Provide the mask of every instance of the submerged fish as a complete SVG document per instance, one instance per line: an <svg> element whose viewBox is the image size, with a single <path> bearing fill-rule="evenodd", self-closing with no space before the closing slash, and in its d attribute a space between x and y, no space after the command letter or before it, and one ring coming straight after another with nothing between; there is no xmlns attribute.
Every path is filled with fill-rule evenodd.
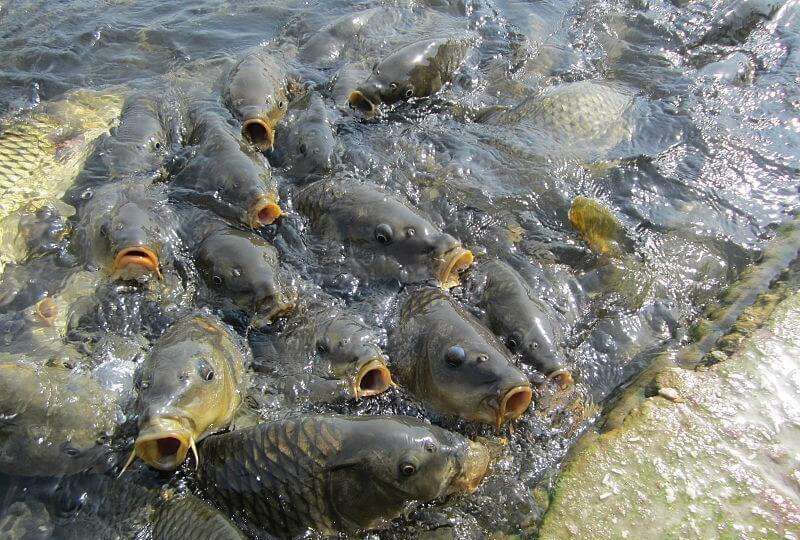
<svg viewBox="0 0 800 540"><path fill-rule="evenodd" d="M96 139L108 130L121 111L122 97L112 92L99 92L79 90L67 94L63 99L37 107L30 112L20 114L0 127L0 220L35 198L51 200L60 198L79 172Z"/></svg>
<svg viewBox="0 0 800 540"><path fill-rule="evenodd" d="M358 273L385 279L396 279L404 283L436 278L443 287L451 287L459 284L459 274L473 263L473 254L464 248L456 239L440 230L404 201L369 183L347 183L340 181L319 180L302 189L296 196L297 208L310 219L315 229L324 237L344 244L349 255L354 255Z"/></svg>
<svg viewBox="0 0 800 540"><path fill-rule="evenodd" d="M326 66L340 58L349 46L351 46L371 27L394 19L390 11L382 7L378 7L343 16L315 31L301 46L299 52L299 59L305 63Z"/></svg>
<svg viewBox="0 0 800 540"><path fill-rule="evenodd" d="M278 130L273 159L291 175L295 177L306 177L310 175L319 175L329 171L337 159L336 146L330 115L319 93L311 92L304 98L292 104L290 111Z"/></svg>
<svg viewBox="0 0 800 540"><path fill-rule="evenodd" d="M107 270L112 279L133 280L146 280L152 277L162 278L161 270L171 264L177 242L174 215L168 202L165 189L161 184L147 185L134 181L106 184L91 191L91 198L81 209L80 222L77 226L78 243L90 265Z"/></svg>
<svg viewBox="0 0 800 540"><path fill-rule="evenodd" d="M375 66L369 77L350 94L349 101L351 107L373 114L380 103L388 104L417 97L429 96L439 91L446 83L450 82L456 71L461 65L469 50L470 39L450 37L427 39L404 46L391 54Z"/></svg>
<svg viewBox="0 0 800 540"><path fill-rule="evenodd" d="M504 346L471 315L446 294L435 288L424 288L409 292L401 302L399 318L389 337L389 353L392 360L392 369L402 386L441 413L456 415L466 419L500 426L506 422L520 417L528 408L532 399L531 385L525 374L516 367Z"/></svg>
<svg viewBox="0 0 800 540"><path fill-rule="evenodd" d="M171 184L176 195L208 207L226 219L236 220L252 228L256 228L273 223L282 213L278 203L277 184L273 178L268 163L264 157L248 150L240 135L231 125L230 115L222 108L212 102L201 101L192 105L189 113L191 128L187 143L195 146L195 152L185 167L173 176Z"/></svg>
<svg viewBox="0 0 800 540"><path fill-rule="evenodd" d="M296 537L311 528L324 535L376 528L397 517L411 501L427 502L451 494L468 493L476 489L487 472L489 455L485 447L456 434L409 417L374 417L310 416L263 424L226 434L210 437L203 446L204 458L197 477L205 494L249 534L257 536L265 532L284 538Z"/></svg>
<svg viewBox="0 0 800 540"><path fill-rule="evenodd" d="M303 388L308 388L315 400L335 399L343 394L348 397L357 399L376 395L385 391L393 384L385 356L374 333L358 315L325 302L305 301L287 321L286 326L275 342L274 357L267 360L273 369L289 379L301 379Z"/></svg>
<svg viewBox="0 0 800 540"><path fill-rule="evenodd" d="M176 322L156 342L142 368L138 405L139 417L139 431L129 463L138 455L150 466L164 470L173 470L182 464L190 448L197 459L195 443L210 434L230 426L235 411L241 401L246 360L245 351L239 337L216 318L203 315L191 315Z"/></svg>
<svg viewBox="0 0 800 540"><path fill-rule="evenodd" d="M3 360L0 364L0 473L27 476L52 476L73 474L90 469L108 467L107 459L110 455L109 439L116 429L120 413L113 394L103 389L91 378L56 367L44 366L35 367L20 361Z"/></svg>
<svg viewBox="0 0 800 540"><path fill-rule="evenodd" d="M178 538L184 538L196 540L246 540L245 535L220 511L204 501L190 494L184 494L169 498L159 506L153 517L152 540L174 540Z"/></svg>
<svg viewBox="0 0 800 540"><path fill-rule="evenodd" d="M622 228L617 218L611 211L595 200L583 197L576 197L568 213L568 217L573 228L578 231L592 250L601 255L617 256L621 254L619 243Z"/></svg>
<svg viewBox="0 0 800 540"><path fill-rule="evenodd" d="M483 262L476 269L474 279L480 289L478 304L485 312L488 327L503 340L510 351L520 354L524 362L534 366L543 373L563 386L569 385L572 381L572 377L565 365L563 346L563 332L556 326L557 320L553 309L540 299L525 280L510 265L498 260Z"/></svg>
<svg viewBox="0 0 800 540"><path fill-rule="evenodd" d="M275 142L274 129L285 114L288 106L287 77L285 69L278 60L263 47L247 53L232 69L228 76L223 93L223 98L230 110L242 123L242 134L250 140L259 150L264 151L272 148Z"/></svg>
<svg viewBox="0 0 800 540"><path fill-rule="evenodd" d="M186 234L190 239L197 269L218 303L224 307L233 306L255 316L254 325L270 321L292 310L297 294L289 278L280 268L277 249L258 235L233 228L217 219L201 213L186 226Z"/></svg>

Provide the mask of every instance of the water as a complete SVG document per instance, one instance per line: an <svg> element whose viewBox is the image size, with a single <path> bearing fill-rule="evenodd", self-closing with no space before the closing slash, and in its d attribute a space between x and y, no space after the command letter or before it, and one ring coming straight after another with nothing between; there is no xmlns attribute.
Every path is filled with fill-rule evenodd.
<svg viewBox="0 0 800 540"><path fill-rule="evenodd" d="M571 444L618 386L643 368L651 353L667 342L682 339L691 320L747 264L755 260L777 226L798 210L798 170L800 166L800 32L797 1L748 3L771 17L719 18L730 2L606 1L522 2L479 0L384 2L388 15L367 28L341 58L312 65L295 60L298 48L321 26L343 15L375 6L373 2L281 2L19 1L0 3L0 116L55 100L75 88L139 90L186 83L190 76L213 90L228 67L248 48L262 43L283 51L293 73L322 92L335 126L340 161L333 174L369 180L407 198L478 255L499 257L514 263L557 313L566 335L567 356L578 384L566 393L545 385L537 392L535 405L508 436L507 451L483 486L466 500L416 509L380 537L415 538L426 531L479 539L493 532L531 534L541 514L534 487L552 476ZM419 38L443 35L473 35L476 43L453 84L432 98L393 107L377 119L365 119L332 100L330 80L347 61L369 66L399 46ZM298 181L278 172L281 197L290 214L277 226L260 231L279 249L284 267L296 277L317 284L359 312L383 337L399 285L361 281L349 272L346 261L327 259L324 247L290 203ZM488 108L510 106L562 84L586 80L601 81L631 101L621 116L599 121L613 127L599 136L568 136L543 129L527 117L509 125L474 121ZM110 331L152 340L185 306L205 300L191 270L182 276L167 276L168 292L158 294L129 287L100 286L94 318L84 325L84 338ZM623 227L622 256L609 260L592 253L569 224L567 211L576 196L594 197L616 213ZM300 405L305 410L422 415L471 435L495 436L494 432L436 417L398 389L374 399L334 406ZM279 375L256 376L251 404L267 419L285 414ZM270 336L250 333L254 352ZM8 490L11 500L26 484Z"/></svg>

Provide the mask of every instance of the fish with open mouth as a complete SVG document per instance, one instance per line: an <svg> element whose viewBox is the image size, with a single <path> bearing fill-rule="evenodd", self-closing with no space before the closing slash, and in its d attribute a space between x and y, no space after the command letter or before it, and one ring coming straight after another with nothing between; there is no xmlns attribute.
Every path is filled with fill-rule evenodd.
<svg viewBox="0 0 800 540"><path fill-rule="evenodd" d="M195 464L199 460L195 444L208 435L230 426L236 409L241 402L246 368L249 363L249 352L235 333L215 317L199 313L181 319L171 326L156 342L142 367L139 383L139 395L137 405L139 416L139 430L133 451L128 460L126 467L138 456L150 466L163 470L174 470L182 464L190 450L195 454Z"/></svg>
<svg viewBox="0 0 800 540"><path fill-rule="evenodd" d="M401 385L412 394L441 413L455 415L465 419L499 426L520 417L528 408L532 399L532 389L527 376L515 366L507 349L476 319L447 294L437 288L419 288L408 292L401 298L398 319L389 336L389 353L392 360L391 368Z"/></svg>
<svg viewBox="0 0 800 540"><path fill-rule="evenodd" d="M328 240L343 244L348 254L348 259L358 274L379 279L395 279L404 284L434 279L445 289L459 284L459 275L473 263L473 254L451 235L444 233L405 201L370 183L352 183L334 180L320 180L307 186L296 194L297 209L311 220L313 229Z"/></svg>
<svg viewBox="0 0 800 540"><path fill-rule="evenodd" d="M234 522L253 537L262 537L266 533L283 538L297 537L310 528L324 535L373 529L399 516L411 501L427 502L450 495L471 493L479 486L489 467L489 453L485 446L415 418L396 416L348 417L318 415L276 421L208 438L202 446L204 458L198 472L199 487L215 505L232 516Z"/></svg>
<svg viewBox="0 0 800 540"><path fill-rule="evenodd" d="M80 220L76 228L78 244L86 255L88 264L107 270L112 279L145 281L155 277L161 279L162 269L171 265L178 239L175 229L175 219L168 201L165 188L161 184L148 185L132 180L102 185L91 191L91 197L82 207L79 215Z"/></svg>
<svg viewBox="0 0 800 540"><path fill-rule="evenodd" d="M279 59L265 48L258 48L247 52L232 69L228 75L223 92L223 100L237 119L242 122L242 135L246 138L260 151L272 149L275 142L275 128L287 112L289 98L287 89L288 83L286 70Z"/></svg>
<svg viewBox="0 0 800 540"><path fill-rule="evenodd" d="M381 103L390 104L403 100L435 94L447 83L451 81L455 73L462 64L470 48L471 39L458 37L424 39L404 46L392 53L376 65L367 79L359 85L349 96L349 104L353 108L369 114L374 114Z"/></svg>
<svg viewBox="0 0 800 540"><path fill-rule="evenodd" d="M188 115L191 128L186 142L194 150L187 164L172 176L173 196L207 207L227 219L235 220L252 228L258 228L272 223L283 213L278 203L277 184L273 177L266 158L248 149L241 136L231 124L232 120L228 111L210 100L200 99L190 105Z"/></svg>
<svg viewBox="0 0 800 540"><path fill-rule="evenodd" d="M498 259L484 262L477 266L470 280L479 289L478 306L484 310L487 326L504 341L510 351L521 355L523 362L532 365L548 377L563 387L570 385L573 381L571 373L567 368L563 350L563 332L556 325L557 318L552 308L536 296L529 284L508 264Z"/></svg>
<svg viewBox="0 0 800 540"><path fill-rule="evenodd" d="M291 391L292 381L301 382L298 386L308 391L314 401L334 400L342 397L359 399L381 394L393 385L391 374L387 366L388 360L380 347L378 338L359 316L328 301L303 300L286 322L286 326L275 340L273 352L264 361L270 368L283 374L287 381L284 392Z"/></svg>

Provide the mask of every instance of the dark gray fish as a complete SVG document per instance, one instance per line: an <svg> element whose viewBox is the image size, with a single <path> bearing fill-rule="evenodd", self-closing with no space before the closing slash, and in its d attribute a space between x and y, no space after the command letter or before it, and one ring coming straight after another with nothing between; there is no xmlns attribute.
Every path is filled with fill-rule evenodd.
<svg viewBox="0 0 800 540"><path fill-rule="evenodd" d="M480 291L477 304L485 311L487 326L503 340L510 351L520 354L524 362L532 365L549 377L555 379L563 386L572 383L572 377L565 364L563 345L563 332L557 326L557 318L554 310L539 298L521 276L510 265L498 260L493 260L482 263L476 267L473 282Z"/></svg>
<svg viewBox="0 0 800 540"><path fill-rule="evenodd" d="M190 106L189 117L191 128L188 143L194 146L194 153L187 165L173 177L172 184L177 196L211 209L226 219L236 220L252 228L256 228L273 223L282 213L278 203L277 184L273 178L268 163L264 157L249 150L233 124L233 120L227 111L212 101L200 100Z"/></svg>
<svg viewBox="0 0 800 540"><path fill-rule="evenodd" d="M223 99L231 111L242 124L242 134L260 150L265 151L272 148L275 141L274 132L275 128L285 114L288 106L287 79L285 68L277 58L264 48L259 48L247 53L232 69L228 76L223 93Z"/></svg>
<svg viewBox="0 0 800 540"><path fill-rule="evenodd" d="M390 194L373 184L320 180L302 189L296 196L297 209L310 219L315 230L328 239L344 244L348 258L352 257L357 272L362 275L388 279L396 279L404 283L435 279L444 287L454 287L459 281L459 274L472 264L473 256L469 250L464 249L456 239L440 230L406 202Z"/></svg>
<svg viewBox="0 0 800 540"><path fill-rule="evenodd" d="M279 165L286 168L286 172L293 177L303 178L328 172L338 159L332 124L332 118L319 93L311 92L307 96L292 104L290 111L277 131L277 139L275 145L274 160Z"/></svg>
<svg viewBox="0 0 800 540"><path fill-rule="evenodd" d="M310 528L324 535L373 529L400 515L411 501L428 502L451 494L469 493L476 489L487 472L490 457L486 448L459 435L408 417L379 417L308 416L263 424L210 438L203 445L203 457L198 476L200 486L207 496L247 533L259 537L265 532L283 538L296 537Z"/></svg>
<svg viewBox="0 0 800 540"><path fill-rule="evenodd" d="M245 378L245 368L249 361L249 355L239 337L223 323L214 317L202 314L194 314L180 320L170 327L156 342L142 367L138 404L139 420L139 432L128 465L137 455L152 467L164 470L173 470L181 465L190 449L197 455L195 443L210 434L228 427L241 400Z"/></svg>
<svg viewBox="0 0 800 540"><path fill-rule="evenodd" d="M301 46L299 52L299 58L303 63L321 66L327 66L341 58L347 49L355 44L364 34L377 25L384 24L395 19L393 12L382 7L378 7L343 16L315 31Z"/></svg>
<svg viewBox="0 0 800 540"><path fill-rule="evenodd" d="M246 540L245 535L235 526L218 510L209 504L190 494L185 494L171 497L161 504L153 516L153 540L174 540L182 538L196 540Z"/></svg>
<svg viewBox="0 0 800 540"><path fill-rule="evenodd" d="M451 37L426 39L405 46L394 52L376 65L369 77L350 94L349 101L351 107L373 114L380 103L390 104L398 101L435 94L447 83L451 81L453 76L464 60L470 48L470 39L464 38Z"/></svg>
<svg viewBox="0 0 800 540"><path fill-rule="evenodd" d="M378 338L359 316L326 301L306 300L301 303L293 314L287 319L285 327L274 343L274 355L266 359L272 371L277 371L287 381L285 391L292 392L291 383L295 382L312 396L312 401L322 401L344 397L357 399L377 395L387 390L393 383L387 364L388 360L380 347Z"/></svg>
<svg viewBox="0 0 800 540"><path fill-rule="evenodd" d="M106 270L113 279L132 280L145 280L155 277L162 278L162 268L171 266L178 243L175 218L168 201L165 188L160 184L148 185L135 181L128 181L99 186L91 191L91 197L81 209L79 223L76 228L78 243L89 265Z"/></svg>
<svg viewBox="0 0 800 540"><path fill-rule="evenodd" d="M399 317L389 336L389 353L392 360L391 368L401 385L412 394L442 413L456 415L465 419L500 426L506 422L520 417L528 408L532 399L531 385L526 375L515 366L506 348L476 319L442 291L432 288L422 288L407 293L401 301Z"/></svg>

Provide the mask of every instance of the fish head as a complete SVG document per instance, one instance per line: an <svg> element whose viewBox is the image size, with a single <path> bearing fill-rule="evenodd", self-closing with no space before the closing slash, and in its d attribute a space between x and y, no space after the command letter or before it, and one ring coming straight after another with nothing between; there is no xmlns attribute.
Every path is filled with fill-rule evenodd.
<svg viewBox="0 0 800 540"><path fill-rule="evenodd" d="M284 285L278 274L279 270L278 255L276 249L259 236L232 229L228 229L211 235L202 242L196 255L197 266L208 287L225 298L231 299L239 307L266 319L271 320L291 310L294 305L294 292Z"/></svg>
<svg viewBox="0 0 800 540"><path fill-rule="evenodd" d="M99 234L107 243L112 257L111 272L114 279L131 280L141 280L160 275L162 261L163 247L161 225L154 215L152 207L133 201L127 201L117 207L99 227Z"/></svg>
<svg viewBox="0 0 800 540"><path fill-rule="evenodd" d="M503 330L500 336L511 352L520 354L525 362L536 367L549 377L553 378L561 386L569 386L573 381L570 373L565 367L565 361L560 344L556 342L555 331L549 321L545 319L543 314L537 313L526 313L522 312L506 313L501 314L502 324L498 326Z"/></svg>
<svg viewBox="0 0 800 540"><path fill-rule="evenodd" d="M374 335L366 326L348 318L340 317L331 320L317 339L317 350L321 357L328 361L334 376L348 381L351 394L355 399L377 395L389 389L393 384L390 371L387 366L387 360Z"/></svg>
<svg viewBox="0 0 800 540"><path fill-rule="evenodd" d="M486 340L474 335L466 325L462 332L457 328L444 328L449 322L443 321L434 325L425 343L424 358L416 366L417 391L443 412L457 415L467 419L499 426L522 415L530 405L532 398L531 386L527 376L513 364L507 354L503 352Z"/></svg>
<svg viewBox="0 0 800 540"><path fill-rule="evenodd" d="M367 207L360 206L358 201L354 200L353 219L347 224L348 232L351 241L373 254L394 260L397 264L409 277L408 281L428 279L434 277L446 288L458 283L458 275L472 264L473 256L469 250L464 249L456 239L440 230L429 221L401 201L388 196L371 202Z"/></svg>
<svg viewBox="0 0 800 540"><path fill-rule="evenodd" d="M331 484L334 508L343 520L363 528L374 526L379 516L397 515L412 501L428 502L456 492L469 492L475 489L487 472L489 464L488 451L479 443L472 443L462 436L428 424L420 419L404 417L379 417L365 420L363 429L354 430L332 467Z"/></svg>
<svg viewBox="0 0 800 540"><path fill-rule="evenodd" d="M326 121L320 122L308 122L300 124L291 140L296 144L296 148L290 149L296 157L291 168L291 173L296 176L320 175L329 172L338 161L334 136L330 126Z"/></svg>
<svg viewBox="0 0 800 540"><path fill-rule="evenodd" d="M135 453L151 466L163 470L173 470L181 464L194 444L208 433L227 426L241 398L234 378L230 351L224 342L227 338L225 331L207 319L197 318L187 322L177 323L154 346L140 380L139 411L139 432L135 444Z"/></svg>

